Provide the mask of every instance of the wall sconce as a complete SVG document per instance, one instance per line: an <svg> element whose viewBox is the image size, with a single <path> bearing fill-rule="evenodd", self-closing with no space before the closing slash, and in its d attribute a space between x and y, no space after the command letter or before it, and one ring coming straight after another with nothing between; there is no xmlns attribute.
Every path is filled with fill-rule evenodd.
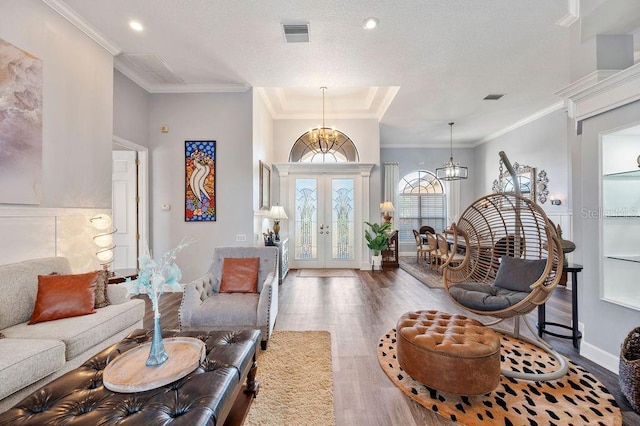
<svg viewBox="0 0 640 426"><path fill-rule="evenodd" d="M273 230L275 234L275 241L280 241L279 235L280 227L279 223L281 219L288 219L287 215L283 207L284 206L275 205L271 207L268 216L273 219L274 223L273 226Z"/></svg>
<svg viewBox="0 0 640 426"><path fill-rule="evenodd" d="M385 213L383 217L385 219L385 223L390 223L392 218L392 217L390 213L395 211L395 209L391 201L386 201L380 204L380 210Z"/></svg>
<svg viewBox="0 0 640 426"><path fill-rule="evenodd" d="M115 245L113 242L113 235L117 230L112 227L112 220L110 216L105 214L95 215L90 220L92 227L100 232L92 238L98 249L96 256L99 262L103 267L105 271L108 271L109 265L113 262Z"/></svg>
<svg viewBox="0 0 640 426"><path fill-rule="evenodd" d="M561 205L561 200L555 197L556 196L551 196L550 199L551 204L554 205Z"/></svg>

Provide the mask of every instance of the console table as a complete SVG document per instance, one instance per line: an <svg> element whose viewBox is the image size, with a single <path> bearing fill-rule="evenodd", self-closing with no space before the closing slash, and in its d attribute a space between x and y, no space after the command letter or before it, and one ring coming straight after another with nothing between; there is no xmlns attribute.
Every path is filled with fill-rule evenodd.
<svg viewBox="0 0 640 426"><path fill-rule="evenodd" d="M399 268L398 249L398 232L394 230L388 239L388 248L381 251L382 259L382 267L383 269L388 267Z"/></svg>
<svg viewBox="0 0 640 426"><path fill-rule="evenodd" d="M579 341L582 337L582 333L578 329L578 273L583 270L583 266L578 264L569 264L564 266L563 270L570 274L571 274L572 290L572 322L571 326L566 325L553 322L546 321L546 309L544 304L538 306L538 334L541 338L544 333L561 338L572 339L574 348L579 349ZM571 334L569 335L552 332L547 330L545 326L553 326L571 330Z"/></svg>

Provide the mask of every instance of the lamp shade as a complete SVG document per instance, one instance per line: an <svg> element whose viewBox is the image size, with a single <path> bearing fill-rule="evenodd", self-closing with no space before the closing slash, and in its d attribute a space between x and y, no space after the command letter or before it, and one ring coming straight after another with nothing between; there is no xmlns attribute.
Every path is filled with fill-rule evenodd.
<svg viewBox="0 0 640 426"><path fill-rule="evenodd" d="M105 249L104 249L97 252L96 255L101 264L108 264L112 262L114 253L113 251L113 247Z"/></svg>
<svg viewBox="0 0 640 426"><path fill-rule="evenodd" d="M269 215L270 218L279 220L282 219L288 219L288 217L283 207L284 206L274 205L276 206L272 206L270 210Z"/></svg>
<svg viewBox="0 0 640 426"><path fill-rule="evenodd" d="M112 224L112 220L110 216L105 214L101 214L95 216L90 219L90 221L93 227L98 230L104 230L110 228Z"/></svg>
<svg viewBox="0 0 640 426"><path fill-rule="evenodd" d="M100 234L94 237L94 241L97 246L100 247L104 248L112 246L113 242L113 235L109 233L105 234Z"/></svg>
<svg viewBox="0 0 640 426"><path fill-rule="evenodd" d="M386 212L395 211L395 207L393 205L391 201L384 201L380 206L380 211L382 212Z"/></svg>

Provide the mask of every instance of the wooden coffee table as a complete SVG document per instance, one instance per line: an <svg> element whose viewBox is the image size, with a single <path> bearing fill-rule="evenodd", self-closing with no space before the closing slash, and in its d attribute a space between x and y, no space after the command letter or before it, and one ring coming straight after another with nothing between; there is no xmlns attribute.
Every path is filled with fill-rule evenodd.
<svg viewBox="0 0 640 426"><path fill-rule="evenodd" d="M189 337L201 340L205 345L206 356L203 362L189 374L169 384L141 392L115 392L108 389L102 383L103 371L109 362L114 362L123 354L149 341L152 334L150 330L136 330L120 342L102 351L77 368L49 383L36 391L7 411L0 414L0 424L42 425L71 423L80 425L113 424L124 420L138 424L162 424L176 421L180 424L199 425L210 424L239 425L243 423L252 401L258 391L256 353L261 335L259 330L198 332L163 331L163 338Z"/></svg>

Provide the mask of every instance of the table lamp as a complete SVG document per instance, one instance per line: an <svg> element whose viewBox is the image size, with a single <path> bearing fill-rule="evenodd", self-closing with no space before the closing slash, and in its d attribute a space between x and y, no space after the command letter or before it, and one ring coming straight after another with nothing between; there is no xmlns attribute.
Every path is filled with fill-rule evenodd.
<svg viewBox="0 0 640 426"><path fill-rule="evenodd" d="M275 234L275 241L280 241L279 235L280 227L279 223L281 219L288 219L287 215L283 207L278 205L276 205L271 207L271 209L269 213L269 217L273 219L274 223L273 226L273 230Z"/></svg>
<svg viewBox="0 0 640 426"><path fill-rule="evenodd" d="M385 223L390 223L392 218L392 217L389 212L393 212L396 210L395 209L391 201L386 201L380 204L380 211L385 213L383 217L385 219Z"/></svg>

